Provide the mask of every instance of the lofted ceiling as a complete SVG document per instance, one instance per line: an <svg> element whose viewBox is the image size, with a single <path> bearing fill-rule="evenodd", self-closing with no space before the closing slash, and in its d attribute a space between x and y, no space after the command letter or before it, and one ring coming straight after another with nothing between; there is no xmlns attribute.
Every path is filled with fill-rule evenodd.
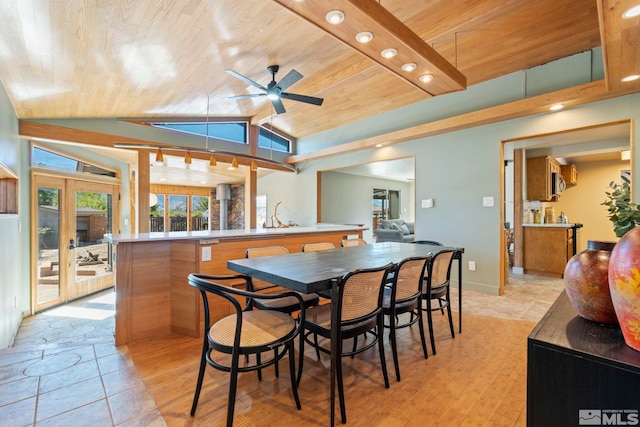
<svg viewBox="0 0 640 427"><path fill-rule="evenodd" d="M274 127L299 138L428 99L429 95L273 0L153 0L70 1L22 0L0 2L0 78L20 119L49 118L91 118L206 117L250 117L255 124L271 121ZM620 13L638 0L383 0L379 3L465 75L468 86L539 65L602 45L608 90L620 88L619 77L640 67L638 17L621 23ZM280 64L279 79L294 68L305 77L287 91L324 98L324 105L318 106L284 100L287 113L273 116L271 104L266 98L230 99L233 95L257 94L258 90L224 71L229 68L265 86L272 80L266 66ZM640 81L633 86L640 91Z"/></svg>

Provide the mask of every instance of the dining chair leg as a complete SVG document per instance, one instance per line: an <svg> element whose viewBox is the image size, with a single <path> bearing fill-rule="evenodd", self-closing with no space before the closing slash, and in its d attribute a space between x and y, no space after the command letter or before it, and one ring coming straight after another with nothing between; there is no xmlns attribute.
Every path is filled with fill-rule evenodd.
<svg viewBox="0 0 640 427"><path fill-rule="evenodd" d="M347 421L346 414L346 407L345 402L343 381L342 366L342 356L341 358L342 350L342 343L339 338L337 341L337 350L336 354L337 358L336 369L336 374L338 390L339 404L340 404L341 420L344 425Z"/></svg>
<svg viewBox="0 0 640 427"><path fill-rule="evenodd" d="M295 348L293 339L288 343L288 347L287 351L289 352L288 359L289 357L290 374L292 390L297 409L300 410L301 408L301 404L299 398L297 387L297 383L295 365Z"/></svg>
<svg viewBox="0 0 640 427"><path fill-rule="evenodd" d="M381 311L378 317L377 334L378 332L378 344L380 357L385 387L385 388L389 388L389 382L386 364L386 361L384 347L384 315Z"/></svg>
<svg viewBox="0 0 640 427"><path fill-rule="evenodd" d="M278 378L279 378L279 361L276 361L275 364L275 368L274 366L275 372L275 377ZM275 348L274 350L274 358L278 359L277 358L278 352Z"/></svg>
<svg viewBox="0 0 640 427"><path fill-rule="evenodd" d="M448 317L451 334L451 338L455 338L454 325L453 327L452 313L450 301L449 304L447 306Z"/></svg>
<svg viewBox="0 0 640 427"><path fill-rule="evenodd" d="M397 381L401 381L399 366L397 350L396 333L396 322L397 316L392 313L389 317L390 332L389 335L392 350L392 354L393 358Z"/></svg>
<svg viewBox="0 0 640 427"><path fill-rule="evenodd" d="M298 370L296 380L296 385L299 386L301 379L304 360L304 348L305 344L304 333L302 332L298 335L300 336L299 353L299 359Z"/></svg>
<svg viewBox="0 0 640 427"><path fill-rule="evenodd" d="M256 361L259 366L261 362L261 353L256 353ZM261 381L262 381L262 369L258 369L258 380Z"/></svg>
<svg viewBox="0 0 640 427"><path fill-rule="evenodd" d="M190 414L194 417L199 399L200 394L203 381L204 374L206 367L206 353L208 349L208 341L205 335L204 339L198 376L197 383L191 410Z"/></svg>
<svg viewBox="0 0 640 427"><path fill-rule="evenodd" d="M430 339L432 350L432 354L434 355L436 354L435 341L433 330L433 323L431 307L431 301L428 297L427 300L427 312L428 324Z"/></svg>
<svg viewBox="0 0 640 427"><path fill-rule="evenodd" d="M438 298L439 307L442 315L446 314L444 312L442 301L441 298Z"/></svg>
<svg viewBox="0 0 640 427"><path fill-rule="evenodd" d="M316 353L317 359L319 363L320 360L320 353L318 345L318 337L316 333L314 333L314 342Z"/></svg>
<svg viewBox="0 0 640 427"><path fill-rule="evenodd" d="M419 328L420 335L422 347L425 359L428 359L428 351L426 345L425 333L424 328L424 317L420 306L418 306L417 312Z"/></svg>
<svg viewBox="0 0 640 427"><path fill-rule="evenodd" d="M237 385L239 362L239 355L235 350L232 354L230 373L229 395L228 398L227 418L226 427L233 427L233 423L235 404Z"/></svg>

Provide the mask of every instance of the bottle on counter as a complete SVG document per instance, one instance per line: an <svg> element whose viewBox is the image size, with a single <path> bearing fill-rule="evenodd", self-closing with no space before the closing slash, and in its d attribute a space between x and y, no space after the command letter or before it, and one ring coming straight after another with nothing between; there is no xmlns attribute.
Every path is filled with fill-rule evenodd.
<svg viewBox="0 0 640 427"><path fill-rule="evenodd" d="M540 211L536 209L537 210L533 210L533 223L538 224L542 223L541 222L541 215Z"/></svg>
<svg viewBox="0 0 640 427"><path fill-rule="evenodd" d="M555 215L553 207L546 207L545 209L544 222L545 224L549 224L556 223Z"/></svg>
<svg viewBox="0 0 640 427"><path fill-rule="evenodd" d="M566 216L562 210L561 213L558 217L557 222L559 224L567 224L568 222L568 220Z"/></svg>

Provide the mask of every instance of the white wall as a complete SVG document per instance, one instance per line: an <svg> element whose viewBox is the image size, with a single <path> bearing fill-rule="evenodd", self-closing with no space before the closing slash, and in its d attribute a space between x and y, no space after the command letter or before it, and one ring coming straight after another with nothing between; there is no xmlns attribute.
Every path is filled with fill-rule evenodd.
<svg viewBox="0 0 640 427"><path fill-rule="evenodd" d="M17 117L9 101L4 88L0 85L0 161L19 175L19 215L4 216L0 215L0 348L6 348L11 344L21 321L23 311L29 310L30 299L28 254L29 244L28 226L29 222L28 195L28 175L21 167L21 159L23 155L18 134L18 122Z"/></svg>

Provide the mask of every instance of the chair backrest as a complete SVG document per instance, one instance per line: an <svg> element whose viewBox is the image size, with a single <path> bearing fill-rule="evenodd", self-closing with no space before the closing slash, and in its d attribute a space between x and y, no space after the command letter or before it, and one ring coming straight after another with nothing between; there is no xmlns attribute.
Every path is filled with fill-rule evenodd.
<svg viewBox="0 0 640 427"><path fill-rule="evenodd" d="M392 268L393 264L390 263L384 266L375 268L355 270L344 275L341 280L338 304L341 324L356 323L363 319L371 318L379 313L382 309L383 289L388 271Z"/></svg>
<svg viewBox="0 0 640 427"><path fill-rule="evenodd" d="M418 240L413 242L413 243L420 244L432 245L439 246L444 246L441 242L430 240Z"/></svg>
<svg viewBox="0 0 640 427"><path fill-rule="evenodd" d="M361 245L365 245L368 243L363 239L357 238L359 239L342 239L341 242L341 246L344 247L357 246Z"/></svg>
<svg viewBox="0 0 640 427"><path fill-rule="evenodd" d="M450 279L450 274L452 262L456 251L452 250L444 250L436 254L428 266L427 283L423 289L426 294L428 290L427 286L436 287L447 285Z"/></svg>
<svg viewBox="0 0 640 427"><path fill-rule="evenodd" d="M282 246L265 246L263 247L256 247L248 248L245 253L245 258L254 258L270 256L284 255L290 253L286 247Z"/></svg>
<svg viewBox="0 0 640 427"><path fill-rule="evenodd" d="M315 242L311 243L306 243L302 245L302 252L308 252L325 250L334 249L335 247L334 243L328 242Z"/></svg>
<svg viewBox="0 0 640 427"><path fill-rule="evenodd" d="M401 261L396 269L392 286L391 296L392 300L398 302L407 301L419 297L422 292L422 283L428 263L433 258L430 252L426 257L415 257L407 258Z"/></svg>

